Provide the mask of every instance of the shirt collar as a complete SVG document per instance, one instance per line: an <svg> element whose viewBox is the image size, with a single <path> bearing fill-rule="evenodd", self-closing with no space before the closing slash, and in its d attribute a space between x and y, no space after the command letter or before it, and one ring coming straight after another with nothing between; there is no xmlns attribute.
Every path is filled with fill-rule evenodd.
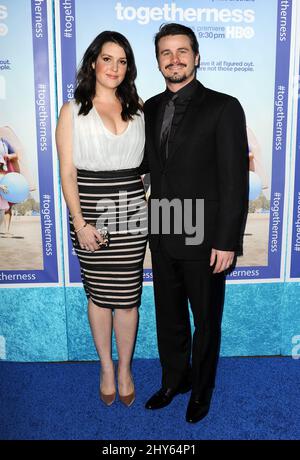
<svg viewBox="0 0 300 460"><path fill-rule="evenodd" d="M169 90L169 88L166 89L165 94L166 98L169 99L176 93L178 97L177 101L184 101L191 98L197 87L197 81L195 77L194 79L175 93Z"/></svg>

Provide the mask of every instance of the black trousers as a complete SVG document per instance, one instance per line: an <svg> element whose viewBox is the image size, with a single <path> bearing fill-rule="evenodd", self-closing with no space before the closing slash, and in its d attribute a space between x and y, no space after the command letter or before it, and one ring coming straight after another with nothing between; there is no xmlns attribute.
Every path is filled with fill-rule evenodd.
<svg viewBox="0 0 300 460"><path fill-rule="evenodd" d="M209 260L181 260L175 259L160 245L157 252L152 251L152 262L157 330L158 348L162 369L162 386L166 388L176 388L182 381L191 377L193 394L204 396L214 388L217 365L219 355L221 336L221 324L224 300L225 284L225 277L223 273L212 275L213 267L209 267ZM195 329L192 338L188 300L191 307Z"/></svg>

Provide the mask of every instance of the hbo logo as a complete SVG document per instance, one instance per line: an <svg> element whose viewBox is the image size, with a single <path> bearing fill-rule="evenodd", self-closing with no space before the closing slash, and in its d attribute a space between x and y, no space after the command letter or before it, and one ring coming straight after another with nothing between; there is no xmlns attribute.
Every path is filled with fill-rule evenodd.
<svg viewBox="0 0 300 460"><path fill-rule="evenodd" d="M249 39L253 38L255 34L253 28L248 26L247 27L235 26L227 26L225 29L225 37L227 38L240 39L244 38Z"/></svg>

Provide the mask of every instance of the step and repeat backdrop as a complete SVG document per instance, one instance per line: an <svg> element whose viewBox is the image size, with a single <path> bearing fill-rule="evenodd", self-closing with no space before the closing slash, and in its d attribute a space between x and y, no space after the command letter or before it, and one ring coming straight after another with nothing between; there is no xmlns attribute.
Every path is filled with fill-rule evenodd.
<svg viewBox="0 0 300 460"><path fill-rule="evenodd" d="M72 360L93 359L97 357L90 334L86 312L87 303L80 280L79 266L70 240L66 207L60 190L57 155L54 138L57 115L62 104L73 98L76 70L88 45L102 30L116 30L125 35L133 47L138 70L137 86L140 97L144 100L164 90L164 81L157 67L153 38L162 22L180 22L192 28L200 42L201 65L196 77L207 87L233 95L240 100L246 115L249 149L249 211L244 237L244 253L227 279L228 286L224 313L222 355L267 355L282 354L300 358L300 159L299 84L300 6L296 0L120 0L0 0L0 324L0 359L28 361L33 360ZM136 357L157 357L151 262L150 253L147 249L144 267L144 284ZM147 192L151 193L151 179L145 177ZM7 186L9 194L3 192Z"/></svg>

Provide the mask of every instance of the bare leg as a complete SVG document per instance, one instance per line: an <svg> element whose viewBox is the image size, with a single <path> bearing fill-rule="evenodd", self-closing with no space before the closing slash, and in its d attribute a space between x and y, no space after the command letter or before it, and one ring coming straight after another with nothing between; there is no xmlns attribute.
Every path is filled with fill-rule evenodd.
<svg viewBox="0 0 300 460"><path fill-rule="evenodd" d="M105 394L111 394L116 391L114 373L114 368L112 358L112 348L111 344L112 338L112 310L107 308L102 308L97 306L89 299L88 308L88 315L91 329L94 341L101 363L101 391Z"/></svg>
<svg viewBox="0 0 300 460"><path fill-rule="evenodd" d="M11 224L12 217L12 213L11 206L5 213L5 223L6 231L5 229L6 234L10 235L10 232L9 232Z"/></svg>
<svg viewBox="0 0 300 460"><path fill-rule="evenodd" d="M134 387L131 375L131 363L133 350L136 337L138 318L138 308L132 308L130 309L116 309L114 315L114 319L113 323L116 339L119 358L118 369L118 384L119 392L123 397L133 392Z"/></svg>
<svg viewBox="0 0 300 460"><path fill-rule="evenodd" d="M4 221L5 212L4 210L0 210L0 229L1 227L1 226Z"/></svg>

